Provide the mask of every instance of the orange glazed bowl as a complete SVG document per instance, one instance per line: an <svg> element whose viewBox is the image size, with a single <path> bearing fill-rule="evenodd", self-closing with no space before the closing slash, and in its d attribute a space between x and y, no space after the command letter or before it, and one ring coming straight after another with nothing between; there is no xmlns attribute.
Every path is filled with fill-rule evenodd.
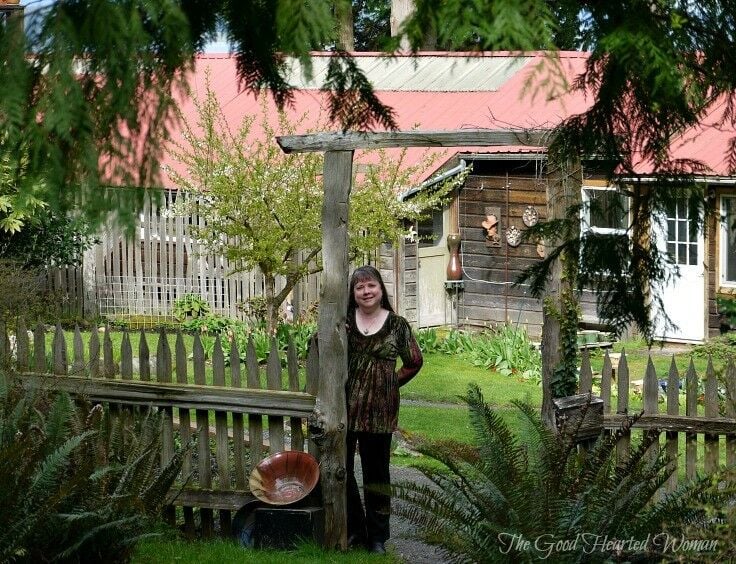
<svg viewBox="0 0 736 564"><path fill-rule="evenodd" d="M249 481L251 493L260 500L272 505L284 505L296 502L307 496L315 487L319 478L319 466L317 460L307 452L297 451L282 451L274 454L264 459L252 470Z"/></svg>

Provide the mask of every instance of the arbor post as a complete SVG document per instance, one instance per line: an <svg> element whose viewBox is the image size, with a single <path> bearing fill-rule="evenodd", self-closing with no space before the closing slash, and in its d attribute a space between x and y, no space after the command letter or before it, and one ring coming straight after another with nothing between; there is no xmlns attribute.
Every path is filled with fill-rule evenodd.
<svg viewBox="0 0 736 564"><path fill-rule="evenodd" d="M562 260L577 260L577 257L560 257L552 266L545 290L543 302L542 351L542 419L549 428L555 429L555 419L552 384L556 368L567 359L563 358L561 335L561 316L566 309L562 299L566 295L571 298L575 292L575 281L565 277ZM569 211L571 207L579 204L581 199L582 175L579 160L560 159L554 160L548 156L549 177L547 185L547 220L552 220L569 218ZM550 249L559 244L559 240L544 242Z"/></svg>
<svg viewBox="0 0 736 564"><path fill-rule="evenodd" d="M353 151L327 151L324 157L324 180L325 192L322 213L323 239L323 267L318 322L319 356L319 383L315 410L320 458L322 497L325 515L325 547L347 549L346 485L346 441L347 419L345 388L348 369L346 323L349 266L348 253L348 229L349 197L351 189Z"/></svg>

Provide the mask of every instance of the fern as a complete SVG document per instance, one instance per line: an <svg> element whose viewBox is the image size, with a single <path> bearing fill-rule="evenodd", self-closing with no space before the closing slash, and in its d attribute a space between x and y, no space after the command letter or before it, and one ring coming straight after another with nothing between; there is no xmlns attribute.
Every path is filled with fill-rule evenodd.
<svg viewBox="0 0 736 564"><path fill-rule="evenodd" d="M159 462L161 427L160 416L148 412L137 420L124 411L111 412L84 402L72 402L68 396L26 392L13 377L0 373L0 507L0 560L47 561L56 559L95 562L114 562L127 561L136 543L154 530L167 493L180 471L184 454L179 451L167 465Z"/></svg>
<svg viewBox="0 0 736 564"><path fill-rule="evenodd" d="M630 418L619 433L601 436L586 454L575 448L574 429L557 435L544 426L538 414L528 404L516 403L524 418L524 434L515 434L484 400L478 386L471 386L466 397L476 441L475 451L457 450L447 443L428 443L416 445L418 450L440 462L442 469L422 469L432 486L403 482L394 487L395 494L404 501L397 511L417 525L423 539L435 544L451 562L485 562L530 561L548 557L543 546L533 546L536 538L573 539L580 534L591 533L616 539L641 538L664 531L683 531L688 524L702 519L703 512L696 504L722 502L727 494L709 489L709 480L695 480L658 500L657 493L672 471L664 452L652 457L650 448L656 443L656 434L649 434L630 448L625 463L617 463L616 443L623 430L629 429L637 417ZM554 553L554 562L603 561L609 558L641 558L643 554L598 552L584 555L580 551ZM510 546L511 534L532 541L528 546ZM658 558L657 547L650 546L646 558Z"/></svg>

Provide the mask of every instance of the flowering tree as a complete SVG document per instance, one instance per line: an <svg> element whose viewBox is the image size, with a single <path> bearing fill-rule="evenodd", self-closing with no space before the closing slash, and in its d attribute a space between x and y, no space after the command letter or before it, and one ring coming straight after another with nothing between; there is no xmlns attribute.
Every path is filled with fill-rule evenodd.
<svg viewBox="0 0 736 564"><path fill-rule="evenodd" d="M235 131L228 125L215 94L208 87L205 99L195 99L198 120L193 124L183 118L183 141L176 145L175 156L184 166L185 173L169 172L186 196L179 201L177 213L184 214L196 213L205 219L205 225L196 228L197 235L209 251L223 255L236 265L236 271L258 268L265 278L265 302L268 328L273 331L278 320L278 309L300 279L321 270L321 212L323 199L322 176L322 154L284 154L276 142L276 136L294 133L305 118L292 120L282 111L276 120L269 116L265 100L260 118L246 116ZM432 164L433 159L425 156L418 165L406 166L405 150L397 155L379 151L356 180L351 209L350 234L351 258L358 259L375 250L381 243L397 241L406 232L405 221L415 220L441 203L443 198L464 176L447 182L437 189L419 194L409 202L398 201L397 192L409 187L412 176ZM277 291L277 277L283 277L284 285ZM258 127L264 135L254 135Z"/></svg>

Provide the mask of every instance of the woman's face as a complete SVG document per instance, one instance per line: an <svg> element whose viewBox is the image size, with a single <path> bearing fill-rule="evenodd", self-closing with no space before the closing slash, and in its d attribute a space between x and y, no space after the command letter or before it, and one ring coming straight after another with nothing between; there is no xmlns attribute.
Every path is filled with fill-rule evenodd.
<svg viewBox="0 0 736 564"><path fill-rule="evenodd" d="M358 307L362 310L375 310L381 306L382 296L382 290L379 282L372 278L367 278L362 280L358 280L354 287L354 297Z"/></svg>

